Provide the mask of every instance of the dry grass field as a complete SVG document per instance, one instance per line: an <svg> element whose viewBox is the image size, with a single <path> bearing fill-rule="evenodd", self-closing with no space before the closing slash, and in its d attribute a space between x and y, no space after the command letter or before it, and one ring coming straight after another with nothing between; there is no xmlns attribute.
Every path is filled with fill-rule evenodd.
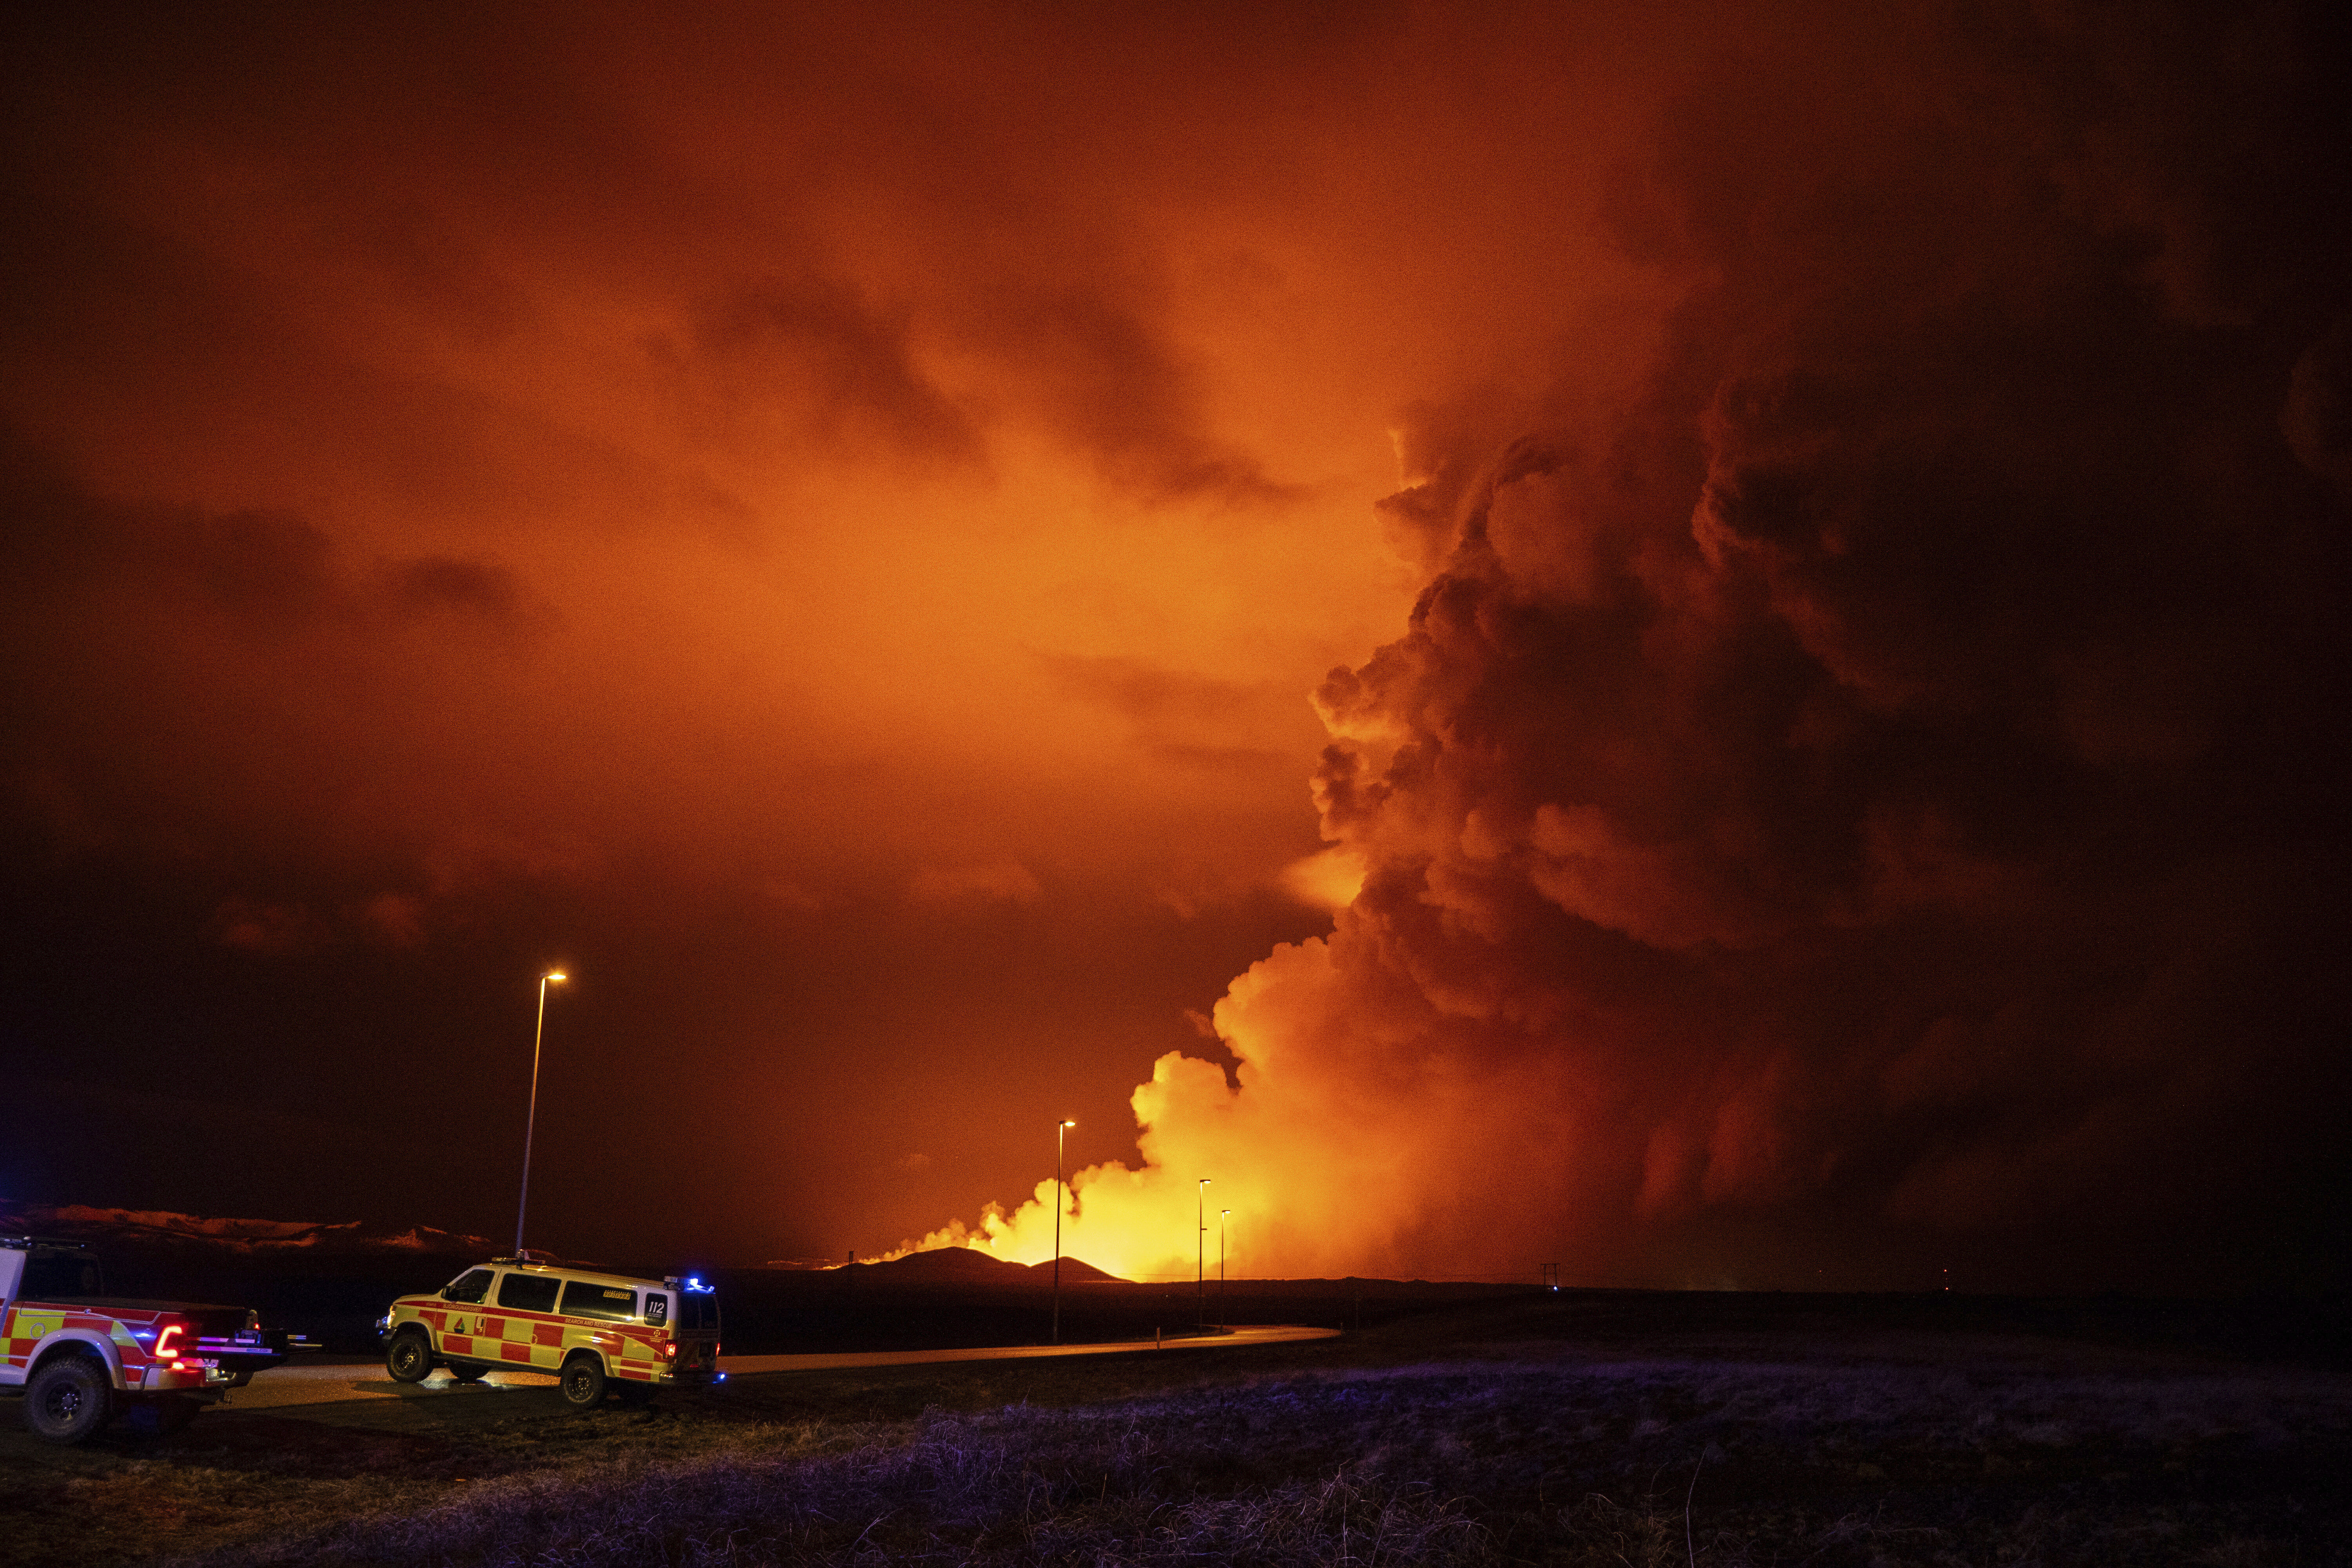
<svg viewBox="0 0 2352 1568"><path fill-rule="evenodd" d="M552 1394L393 1403L398 1421L215 1412L168 1439L110 1435L80 1452L30 1451L13 1430L0 1431L0 1557L29 1568L153 1562L193 1564L1314 1563L1806 1564L2322 1564L2352 1562L2352 1379L2339 1372L2060 1337L1839 1324L1753 1328L1718 1300L1709 1321L1640 1325L1523 1300L1452 1307L1330 1341L1218 1351L748 1377L647 1411L569 1415Z"/></svg>

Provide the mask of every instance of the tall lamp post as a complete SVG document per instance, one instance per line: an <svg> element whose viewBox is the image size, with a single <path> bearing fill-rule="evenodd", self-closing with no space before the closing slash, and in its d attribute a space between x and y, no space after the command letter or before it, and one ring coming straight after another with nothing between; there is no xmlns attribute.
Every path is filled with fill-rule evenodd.
<svg viewBox="0 0 2352 1568"><path fill-rule="evenodd" d="M1220 1305L1221 1327L1230 1329L1226 1298L1226 1226L1231 1209L1221 1209L1220 1247Z"/></svg>
<svg viewBox="0 0 2352 1568"><path fill-rule="evenodd" d="M1196 1288L1199 1326L1205 1327L1205 1310L1204 1258L1205 1237L1204 1189L1211 1182L1212 1178L1200 1178L1196 1189Z"/></svg>
<svg viewBox="0 0 2352 1568"><path fill-rule="evenodd" d="M537 1023L535 1028L532 1074L529 1110L527 1114L526 1145L520 1194L519 1200L515 1251L516 1257L521 1256L535 1118L536 1090L543 1031L545 1005L548 984L566 983L567 975L560 971L550 971L540 976Z"/></svg>
<svg viewBox="0 0 2352 1568"><path fill-rule="evenodd" d="M1059 1268L1061 1258L1061 1219L1066 1195L1062 1175L1064 1142L1066 1130L1076 1125L1075 1120L1064 1119L1056 1122L1056 1153L1055 1258L1053 1275L1053 1311L1052 1343L1058 1344Z"/></svg>

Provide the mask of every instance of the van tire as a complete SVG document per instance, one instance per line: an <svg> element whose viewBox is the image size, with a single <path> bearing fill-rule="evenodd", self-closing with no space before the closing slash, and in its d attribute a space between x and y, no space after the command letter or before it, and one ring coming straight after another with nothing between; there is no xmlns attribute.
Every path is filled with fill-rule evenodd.
<svg viewBox="0 0 2352 1568"><path fill-rule="evenodd" d="M429 1339L421 1330L405 1330L395 1336L388 1349L386 1359L386 1371L394 1381L407 1384L424 1383L433 1370L434 1361Z"/></svg>
<svg viewBox="0 0 2352 1568"><path fill-rule="evenodd" d="M115 1414L110 1379L104 1367L92 1357L69 1353L46 1363L26 1383L25 1423L37 1436L60 1444L78 1445L95 1436Z"/></svg>
<svg viewBox="0 0 2352 1568"><path fill-rule="evenodd" d="M607 1378L600 1361L593 1353L583 1352L575 1355L562 1366L560 1376L560 1386L562 1397L577 1410L592 1410L603 1402L607 1387Z"/></svg>

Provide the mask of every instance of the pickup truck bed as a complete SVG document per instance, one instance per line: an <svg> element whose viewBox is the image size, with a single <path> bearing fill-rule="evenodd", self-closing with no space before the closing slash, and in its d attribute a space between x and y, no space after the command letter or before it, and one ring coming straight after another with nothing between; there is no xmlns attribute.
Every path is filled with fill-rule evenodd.
<svg viewBox="0 0 2352 1568"><path fill-rule="evenodd" d="M171 1431L258 1370L285 1358L285 1338L263 1333L247 1308L106 1297L98 1266L79 1244L25 1237L0 1237L0 1393L26 1398L26 1424L37 1435L65 1443L83 1442L120 1415L158 1430Z"/></svg>

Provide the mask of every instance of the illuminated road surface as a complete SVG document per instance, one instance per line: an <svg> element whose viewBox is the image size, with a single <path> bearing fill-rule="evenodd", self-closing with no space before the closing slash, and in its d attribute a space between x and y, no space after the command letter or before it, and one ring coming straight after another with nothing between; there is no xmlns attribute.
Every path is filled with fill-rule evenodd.
<svg viewBox="0 0 2352 1568"><path fill-rule="evenodd" d="M423 1384L398 1384L386 1376L381 1360L343 1358L325 1362L306 1358L258 1373L247 1387L232 1391L222 1409L239 1412L354 1401L495 1397L501 1390L551 1389L558 1380L551 1373L501 1370L476 1384L457 1384L440 1372ZM929 1363L1231 1347L1337 1337L1337 1330L1293 1325L1237 1328L1228 1334L1204 1337L1055 1346L1015 1346L944 1350L721 1357L721 1368L732 1375Z"/></svg>

